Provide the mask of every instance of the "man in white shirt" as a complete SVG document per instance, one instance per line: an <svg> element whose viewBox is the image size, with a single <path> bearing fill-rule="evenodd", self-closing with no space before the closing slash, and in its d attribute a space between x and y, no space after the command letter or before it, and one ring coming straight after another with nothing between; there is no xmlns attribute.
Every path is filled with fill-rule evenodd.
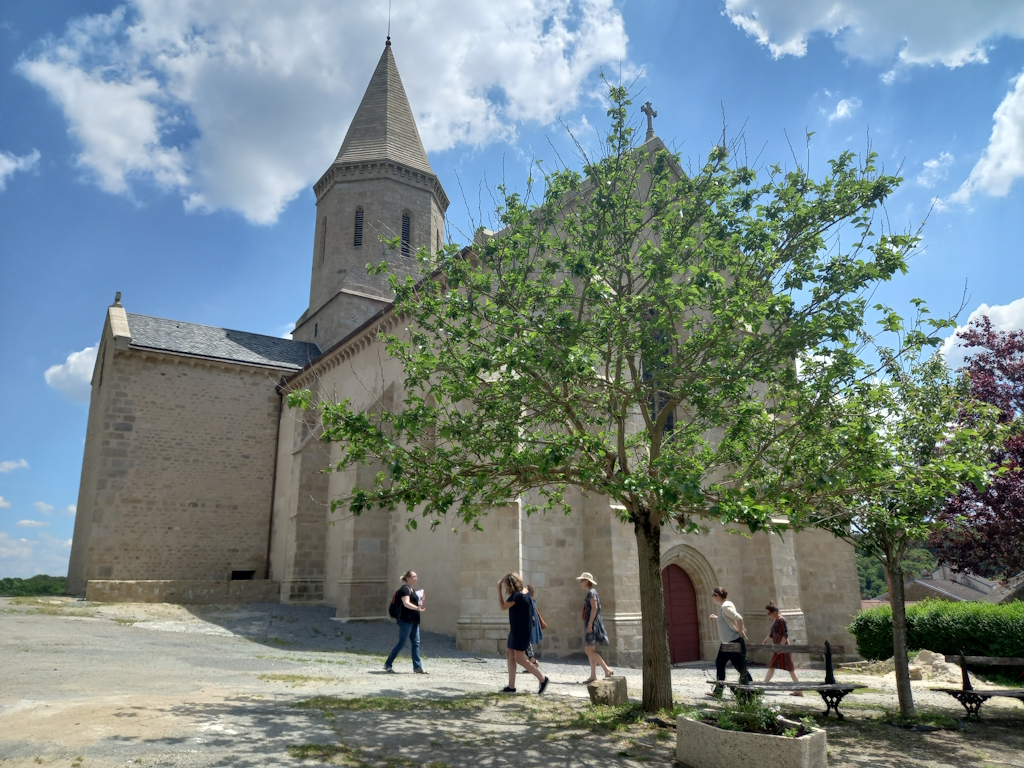
<svg viewBox="0 0 1024 768"><path fill-rule="evenodd" d="M720 608L719 614L710 614L711 620L716 620L721 644L716 659L716 685L713 691L708 693L709 696L721 696L727 663L731 663L739 673L741 683L750 683L752 679L745 667L745 652L726 652L721 646L727 643L739 643L744 647L746 636L743 619L733 603L727 599L727 590L719 586L713 590L713 600Z"/></svg>

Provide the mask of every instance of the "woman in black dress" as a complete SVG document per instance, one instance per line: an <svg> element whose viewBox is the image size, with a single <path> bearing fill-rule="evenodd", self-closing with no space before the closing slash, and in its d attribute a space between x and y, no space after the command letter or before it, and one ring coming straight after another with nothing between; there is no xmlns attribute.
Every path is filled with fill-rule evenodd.
<svg viewBox="0 0 1024 768"><path fill-rule="evenodd" d="M526 656L526 650L530 642L532 630L533 601L520 576L514 573L508 573L498 583L500 608L509 611L510 631L508 638L506 653L508 672L508 685L503 689L503 693L516 693L515 683L517 664L523 667L540 681L539 694L543 693L549 681ZM503 597L506 590L509 594L508 601Z"/></svg>

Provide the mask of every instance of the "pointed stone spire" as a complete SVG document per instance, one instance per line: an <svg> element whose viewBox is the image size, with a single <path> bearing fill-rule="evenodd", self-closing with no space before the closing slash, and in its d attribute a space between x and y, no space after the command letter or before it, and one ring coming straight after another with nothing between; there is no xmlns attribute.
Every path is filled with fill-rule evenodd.
<svg viewBox="0 0 1024 768"><path fill-rule="evenodd" d="M433 174L421 141L415 121L392 52L389 37L384 50L346 135L335 163L362 163L385 160L390 160L422 172Z"/></svg>

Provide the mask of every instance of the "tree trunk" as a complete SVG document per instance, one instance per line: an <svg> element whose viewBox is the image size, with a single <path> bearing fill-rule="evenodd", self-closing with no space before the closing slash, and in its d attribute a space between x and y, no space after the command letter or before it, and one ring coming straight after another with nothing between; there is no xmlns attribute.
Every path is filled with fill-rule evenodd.
<svg viewBox="0 0 1024 768"><path fill-rule="evenodd" d="M890 587L889 594L892 611L894 663L900 712L904 718L914 718L916 714L913 699L909 673L909 660L907 646L907 631L903 574L896 573L887 566L886 572Z"/></svg>
<svg viewBox="0 0 1024 768"><path fill-rule="evenodd" d="M651 712L672 707L671 670L661 570L660 526L654 525L648 512L642 511L636 514L634 527L638 550L640 598L643 636L642 655L643 688L642 703L644 709Z"/></svg>

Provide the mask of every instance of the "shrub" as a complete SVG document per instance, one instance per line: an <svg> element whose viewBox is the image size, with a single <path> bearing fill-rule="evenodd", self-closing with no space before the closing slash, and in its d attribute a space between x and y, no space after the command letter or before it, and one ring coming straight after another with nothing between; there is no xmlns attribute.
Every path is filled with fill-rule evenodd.
<svg viewBox="0 0 1024 768"><path fill-rule="evenodd" d="M65 594L67 578L42 575L37 575L28 579L14 578L0 578L0 596L18 597L29 596L49 596Z"/></svg>
<svg viewBox="0 0 1024 768"><path fill-rule="evenodd" d="M958 654L961 650L967 655L1002 657L1024 657L1024 601L998 605L979 602L951 602L936 600L927 600L907 608L907 645L910 652L925 649L944 654ZM848 629L855 638L859 654L867 659L887 659L893 655L892 616L890 606L880 606L859 612Z"/></svg>

